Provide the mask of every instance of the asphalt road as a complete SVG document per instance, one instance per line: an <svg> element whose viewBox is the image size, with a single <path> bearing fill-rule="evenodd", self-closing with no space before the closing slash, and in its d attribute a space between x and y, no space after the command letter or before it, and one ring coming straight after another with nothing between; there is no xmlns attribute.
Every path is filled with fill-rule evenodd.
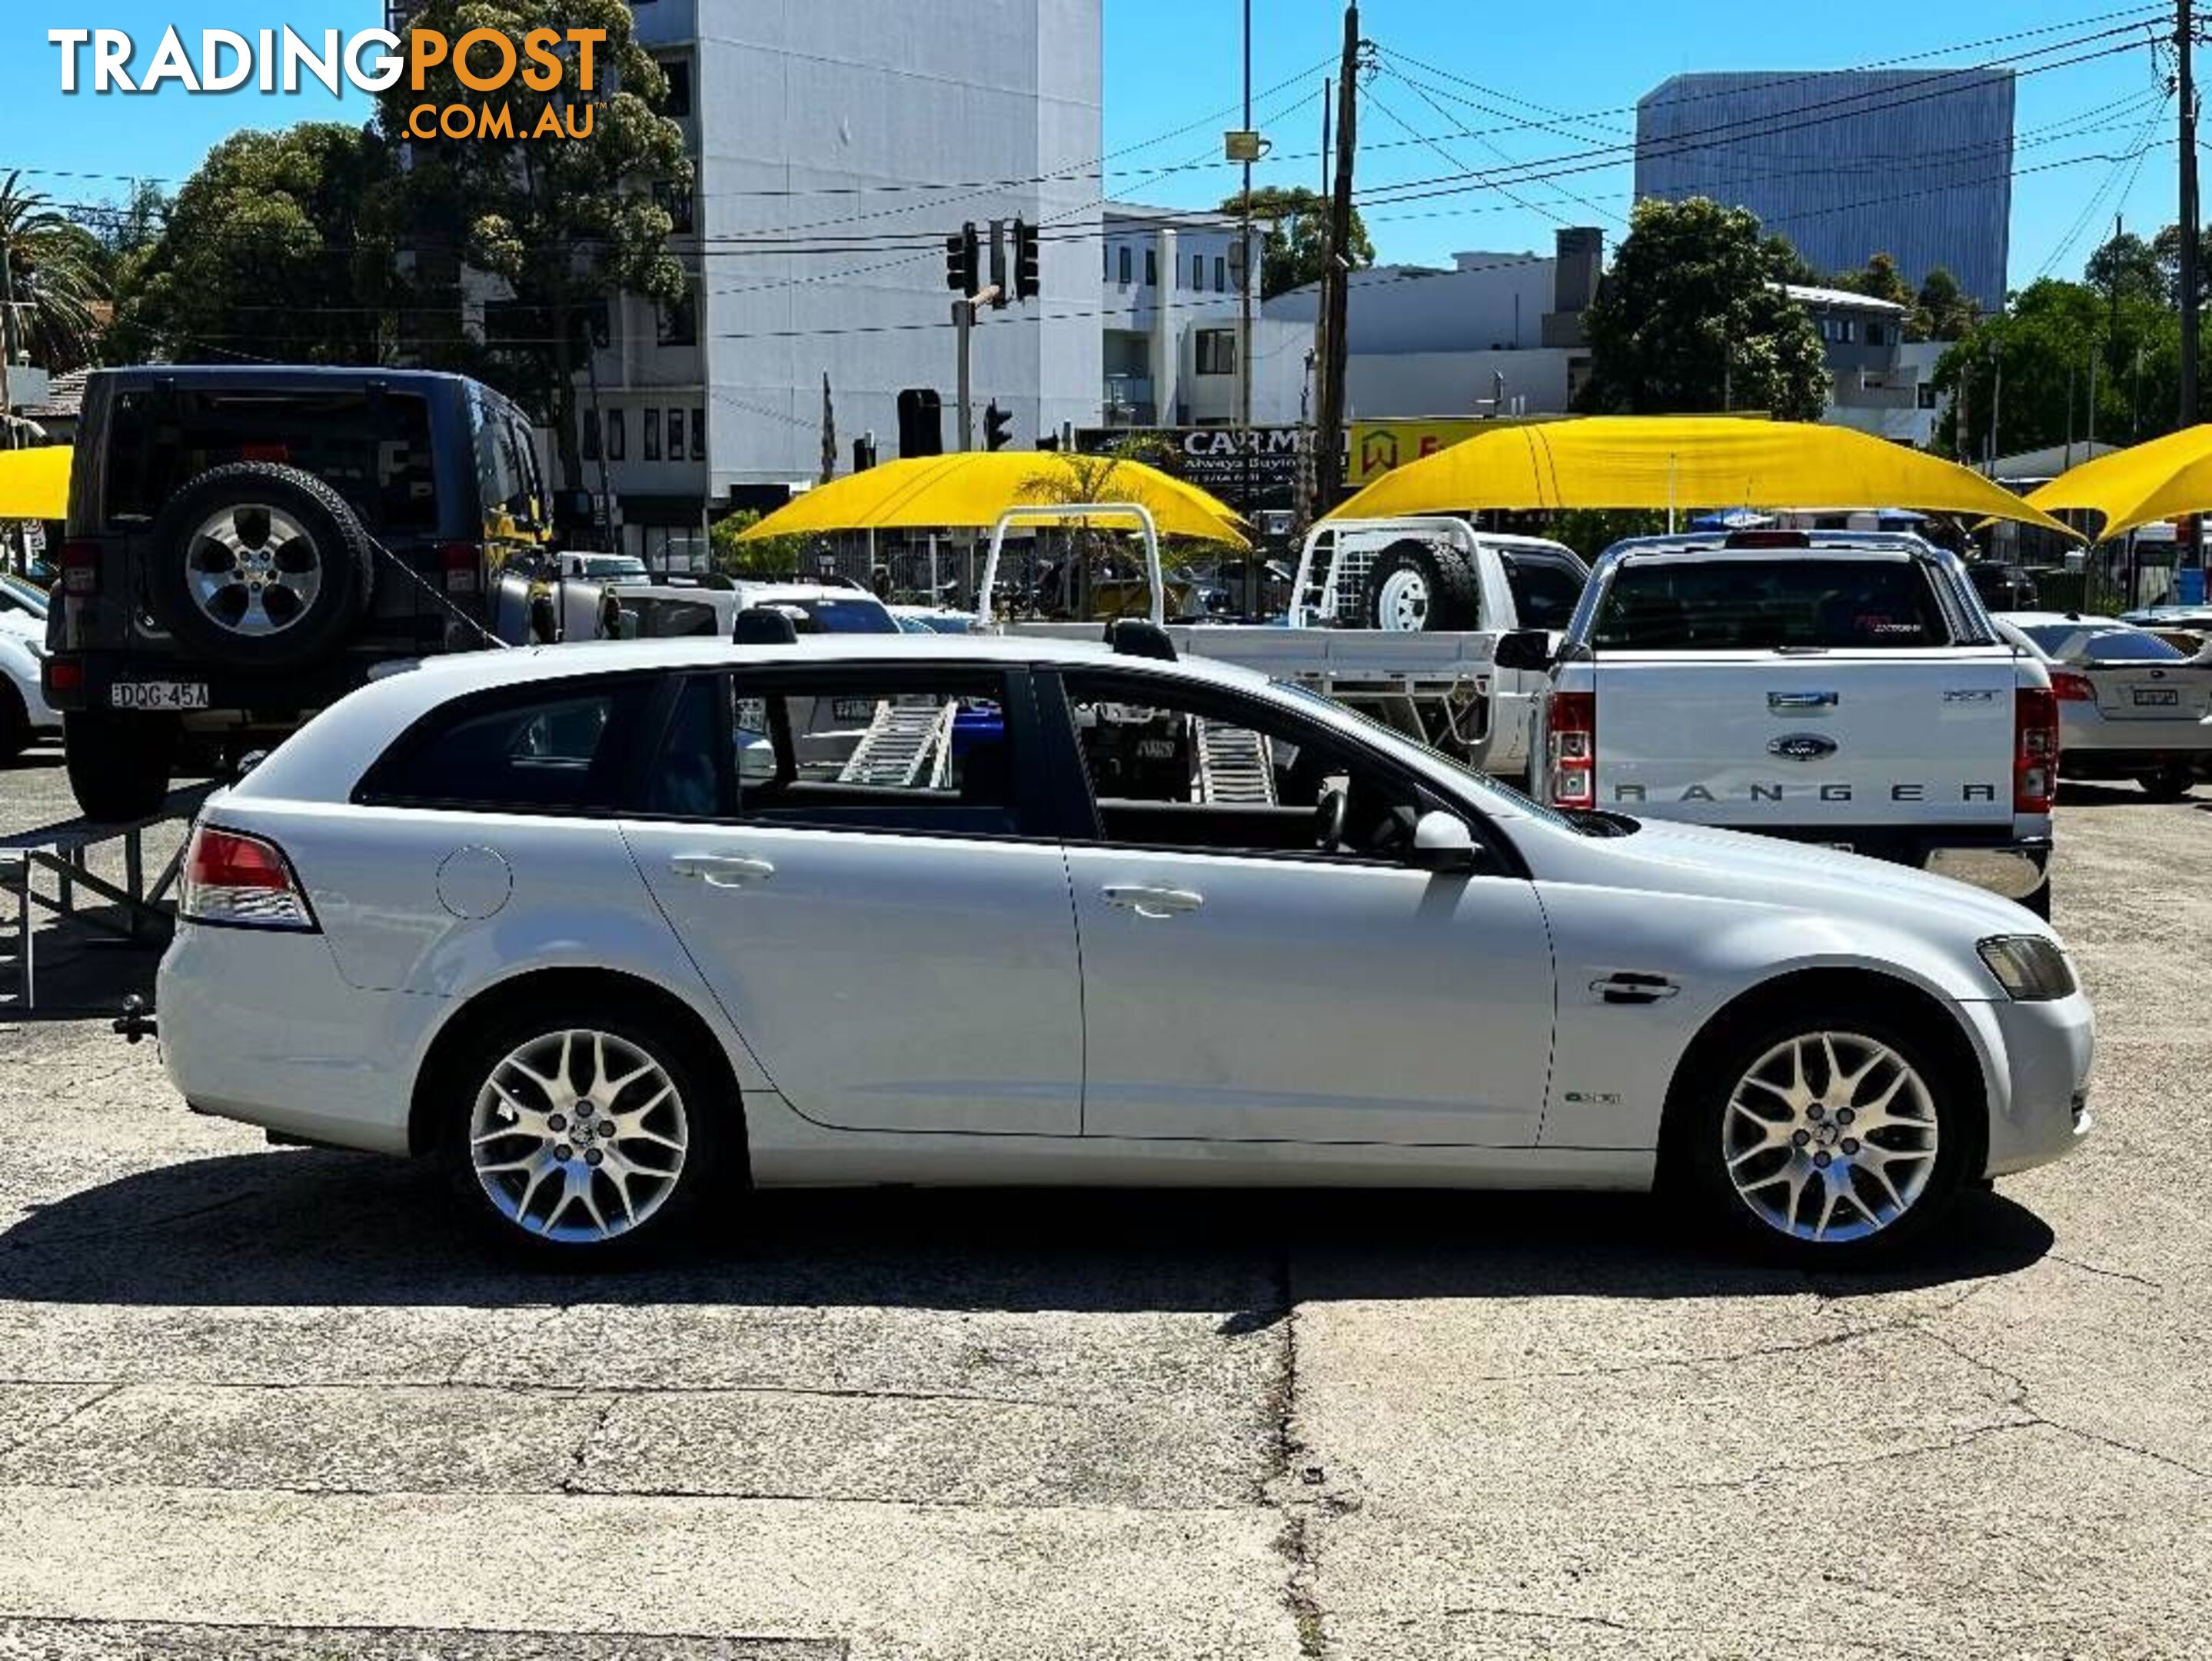
<svg viewBox="0 0 2212 1661"><path fill-rule="evenodd" d="M2104 1022L2093 1142L2075 1159L1976 1196L1910 1272L1822 1280L1741 1266L1685 1242L1650 1202L1598 1196L773 1194L683 1264L598 1280L513 1271L454 1232L425 1173L373 1158L264 1148L256 1133L186 1115L155 1055L64 1013L0 1025L0 1657L511 1658L1162 1658L2183 1657L2212 1645L2203 1584L2212 1564L2212 1214L2204 1192L2204 941L2212 936L2212 789L2171 807L2121 788L2077 791L2062 809L2057 908ZM66 808L55 768L0 771L0 830ZM70 998L111 997L143 958L91 950L53 960Z"/></svg>

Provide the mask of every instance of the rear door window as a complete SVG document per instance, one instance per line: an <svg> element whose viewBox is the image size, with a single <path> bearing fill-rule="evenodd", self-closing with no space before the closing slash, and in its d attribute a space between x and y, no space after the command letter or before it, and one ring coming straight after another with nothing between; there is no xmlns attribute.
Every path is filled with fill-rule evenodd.
<svg viewBox="0 0 2212 1661"><path fill-rule="evenodd" d="M459 701L417 723L368 773L356 797L363 803L538 813L612 811L625 794L630 739L653 690L648 680L535 687Z"/></svg>
<svg viewBox="0 0 2212 1661"><path fill-rule="evenodd" d="M796 827L968 836L1041 835L1049 828L1025 679L1010 694L1007 676L994 669L950 665L921 669L860 666L833 671L697 677L684 688L645 782L646 811L682 818L718 817Z"/></svg>
<svg viewBox="0 0 2212 1661"><path fill-rule="evenodd" d="M1912 559L1800 558L1793 559L1717 558L1712 561L1627 563L1616 573L1598 612L1592 642L1601 649L1742 651L1791 648L1828 649L1906 648L1949 645L1952 636L1937 596L1923 568Z"/></svg>
<svg viewBox="0 0 2212 1661"><path fill-rule="evenodd" d="M1555 630L1565 629L1579 600L1586 579L1583 574L1561 562L1526 556L1508 555L1502 559L1521 628Z"/></svg>
<svg viewBox="0 0 2212 1661"><path fill-rule="evenodd" d="M120 392L112 408L106 470L106 517L112 521L150 520L181 486L208 469L242 461L276 462L312 473L338 491L370 529L391 532L430 531L437 525L438 504L430 411L425 398L392 392L373 397L365 388L299 392L143 390Z"/></svg>

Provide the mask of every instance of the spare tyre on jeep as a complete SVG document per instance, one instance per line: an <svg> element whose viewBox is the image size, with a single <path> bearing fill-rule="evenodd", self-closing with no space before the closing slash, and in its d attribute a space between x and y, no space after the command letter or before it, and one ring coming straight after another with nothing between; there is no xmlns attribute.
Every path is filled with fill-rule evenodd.
<svg viewBox="0 0 2212 1661"><path fill-rule="evenodd" d="M375 575L373 552L359 518L337 490L297 467L262 461L244 461L210 469L185 483L155 519L146 576L148 601L155 620L192 652L252 667L283 667L308 660L332 647L355 627L371 603Z"/></svg>

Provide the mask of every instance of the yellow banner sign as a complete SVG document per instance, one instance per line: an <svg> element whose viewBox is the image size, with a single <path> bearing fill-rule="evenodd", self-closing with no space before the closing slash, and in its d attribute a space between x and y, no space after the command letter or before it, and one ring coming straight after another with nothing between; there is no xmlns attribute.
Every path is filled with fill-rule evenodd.
<svg viewBox="0 0 2212 1661"><path fill-rule="evenodd" d="M1366 485L1401 465L1428 456L1499 423L1494 421L1462 418L1429 420L1382 420L1351 423L1347 477L1353 487Z"/></svg>

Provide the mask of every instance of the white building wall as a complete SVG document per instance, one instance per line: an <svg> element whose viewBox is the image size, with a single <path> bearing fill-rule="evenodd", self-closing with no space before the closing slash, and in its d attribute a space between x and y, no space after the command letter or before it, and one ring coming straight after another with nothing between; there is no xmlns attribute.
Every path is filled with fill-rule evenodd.
<svg viewBox="0 0 2212 1661"><path fill-rule="evenodd" d="M1020 218L1044 227L1041 301L983 313L975 333L973 393L977 417L992 399L1012 411L1017 443L1097 414L1101 336L1095 309L1101 134L1101 0L974 0L952 24L940 9L900 0L646 0L636 8L641 38L659 55L692 57L702 292L697 350L653 347L650 308L635 307L629 352L601 355L626 386L700 385L708 417L708 490L811 479L819 472L822 375L832 383L842 471L854 438L872 429L884 459L896 455L896 394L904 386L934 386L944 395L945 445L956 445L955 344L941 240L968 221ZM640 435L633 417L627 444L636 459Z"/></svg>
<svg viewBox="0 0 2212 1661"><path fill-rule="evenodd" d="M1559 414L1569 409L1571 362L1589 358L1587 350L1532 349L1516 351L1453 351L1349 354L1346 367L1347 416L1358 419L1424 417L1467 417L1495 413ZM1507 408L1499 412L1491 408L1502 374Z"/></svg>

